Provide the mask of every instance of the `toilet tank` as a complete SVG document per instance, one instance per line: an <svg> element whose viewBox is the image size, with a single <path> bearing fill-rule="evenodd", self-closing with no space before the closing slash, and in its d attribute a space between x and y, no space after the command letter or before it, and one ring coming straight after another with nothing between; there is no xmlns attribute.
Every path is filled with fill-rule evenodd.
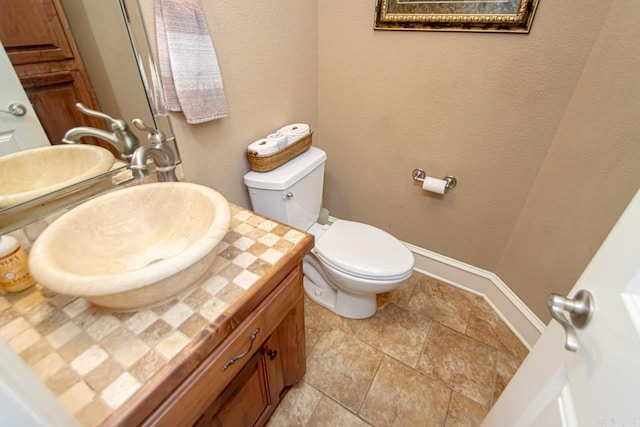
<svg viewBox="0 0 640 427"><path fill-rule="evenodd" d="M299 229L306 230L317 221L322 205L322 201L324 166L326 159L326 153L315 147L310 147L307 151L292 159L274 170L267 172L248 172L244 177L244 182L248 189L253 210L262 215L276 220Z"/></svg>

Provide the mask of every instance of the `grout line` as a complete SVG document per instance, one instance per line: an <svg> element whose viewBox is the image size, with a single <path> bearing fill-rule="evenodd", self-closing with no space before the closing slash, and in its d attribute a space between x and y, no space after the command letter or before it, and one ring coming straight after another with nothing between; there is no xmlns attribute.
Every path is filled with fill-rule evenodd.
<svg viewBox="0 0 640 427"><path fill-rule="evenodd" d="M413 297L417 290L420 286L423 280L426 276L424 274L420 273L417 273L421 276L420 277L417 282L418 283L415 283L407 301L407 309L409 304L409 303ZM414 270L414 274L416 273Z"/></svg>
<svg viewBox="0 0 640 427"><path fill-rule="evenodd" d="M382 355L379 362L375 372L370 383L369 384L362 398L362 399L358 405L356 412L356 415L358 415L370 391L372 386L376 379L378 375L386 353L385 353L381 351Z"/></svg>
<svg viewBox="0 0 640 427"><path fill-rule="evenodd" d="M450 413L451 405L453 401L453 393L456 392L452 389L449 389L450 391L449 401L447 406L447 410L445 415L444 424L442 425L446 426L447 425L447 421L449 417Z"/></svg>
<svg viewBox="0 0 640 427"><path fill-rule="evenodd" d="M322 399L322 396L321 398L317 400L319 401L313 406L313 408L310 412L309 417L305 420L305 424L308 424L309 420L312 418ZM302 381L304 382L315 390L317 391L323 396L328 397L326 394L313 385L303 379Z"/></svg>
<svg viewBox="0 0 640 427"><path fill-rule="evenodd" d="M330 400L337 404L347 411L366 424L370 426L375 427L372 423L363 418L357 413L352 410L344 405L343 403L335 399L330 396L325 394L324 396L328 398Z"/></svg>
<svg viewBox="0 0 640 427"><path fill-rule="evenodd" d="M493 382L491 390L491 396L488 407L484 409L490 410L493 405L495 402L495 389L497 381L498 371L498 369L499 355L496 355L494 374Z"/></svg>
<svg viewBox="0 0 640 427"><path fill-rule="evenodd" d="M420 363L419 363L423 356L427 347L427 343L428 343L433 330L433 326L435 322L434 320L430 320L430 324L429 329L427 332L425 340L422 345L418 359L416 363L416 367L414 369L418 370L419 371L418 367Z"/></svg>

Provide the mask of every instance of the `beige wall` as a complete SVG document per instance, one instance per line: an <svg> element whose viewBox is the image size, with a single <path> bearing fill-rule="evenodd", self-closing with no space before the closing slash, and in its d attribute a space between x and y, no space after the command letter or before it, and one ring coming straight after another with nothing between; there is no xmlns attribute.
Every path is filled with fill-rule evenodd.
<svg viewBox="0 0 640 427"><path fill-rule="evenodd" d="M320 11L319 144L328 151L326 205L334 216L367 222L387 230L403 240L491 271L495 269L531 186L543 161L586 60L610 1L588 0L579 9L571 2L541 1L530 35L437 32L373 31L373 5L369 2L321 1ZM423 192L410 178L414 167L422 167L432 176L455 175L459 186L444 197Z"/></svg>
<svg viewBox="0 0 640 427"><path fill-rule="evenodd" d="M548 318L546 311L546 297L551 292L568 293L640 185L640 55L640 4L614 0L555 136L495 272L541 317Z"/></svg>
<svg viewBox="0 0 640 427"><path fill-rule="evenodd" d="M274 1L252 3L251 10L234 2L203 2L223 73L230 112L229 118L189 127L179 115L172 117L188 180L216 188L233 202L250 206L241 178L248 168L243 152L248 143L285 123L307 121L315 128L314 143L328 152L324 205L337 217L371 223L393 233L400 239L488 270L497 272L540 317L548 318L541 303L550 291L566 293L640 182L640 176L630 166L638 154L638 121L625 120L626 131L615 132L620 114L637 114L637 95L623 97L616 82L606 79L620 77L637 83L637 62L602 68L611 53L619 63L626 51L637 51L638 44L609 49L617 44L608 12L612 4L629 4L621 0L586 0L579 3L541 1L530 35L427 32L373 32L373 2L326 0L319 2ZM431 176L456 175L459 186L444 197L427 194L411 181L411 170L423 166ZM600 108L584 107L591 97L617 90ZM616 187L600 182L628 178L628 184ZM623 35L634 36L631 24L619 28ZM583 187L582 182L593 182L593 189ZM596 200L597 210L588 204Z"/></svg>
<svg viewBox="0 0 640 427"><path fill-rule="evenodd" d="M328 151L325 204L334 216L368 222L389 231L406 241L499 274L542 319L548 318L543 302L550 291L566 293L640 182L640 168L629 168L640 147L632 132L615 132L620 112L637 115L637 95L626 97L617 90L604 106L582 110L592 85L599 95L619 86L606 79L621 76L638 83L638 64L622 62L618 74L597 67L610 59L591 53L595 43L604 52L613 43L613 33L599 33L612 1L557 2L541 1L530 35L499 34L384 32L372 30L373 6L368 2L341 2L334 0L320 2L319 145ZM423 167L432 176L456 175L459 187L442 197L425 193L410 180L413 167ZM637 40L637 29L630 24L619 31ZM625 120L625 125L639 135L638 124ZM617 179L630 179L624 186L607 185ZM638 51L628 40L619 50ZM595 182L596 189L585 188L580 182ZM598 209L589 209L587 201L597 201ZM571 178L557 186L555 179ZM580 228L572 219L579 213ZM556 230L548 230L549 223L557 224ZM600 117L596 134L594 117ZM544 194L552 186L553 197Z"/></svg>
<svg viewBox="0 0 640 427"><path fill-rule="evenodd" d="M90 0L61 0L68 21L102 111L117 119L124 119L130 123L132 119L138 117L150 124L152 119L135 59L131 52L130 43L118 0L102 1L98 2Z"/></svg>
<svg viewBox="0 0 640 427"><path fill-rule="evenodd" d="M236 2L201 2L215 46L223 78L230 117L194 126L188 125L181 114L172 115L172 122L178 142L186 176L189 181L207 185L219 191L232 202L249 207L248 193L243 183L243 176L249 169L245 156L246 145L289 123L306 122L315 128L317 123L317 2L288 0L276 0L265 2L251 2L250 6Z"/></svg>

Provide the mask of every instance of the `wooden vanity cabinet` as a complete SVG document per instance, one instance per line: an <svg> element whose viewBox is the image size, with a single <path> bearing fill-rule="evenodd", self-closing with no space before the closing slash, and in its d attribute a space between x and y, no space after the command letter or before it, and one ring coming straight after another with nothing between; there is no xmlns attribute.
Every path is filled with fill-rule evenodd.
<svg viewBox="0 0 640 427"><path fill-rule="evenodd" d="M243 426L264 425L288 389L302 379L305 369L304 307L301 265L297 265L278 285L234 330L162 403L142 424L158 426Z"/></svg>
<svg viewBox="0 0 640 427"><path fill-rule="evenodd" d="M251 426L264 424L280 401L280 394L284 389L282 373L283 369L276 341L273 336L268 339L260 350L254 354L242 370L209 408L205 412L195 425L199 427L211 426L222 427Z"/></svg>

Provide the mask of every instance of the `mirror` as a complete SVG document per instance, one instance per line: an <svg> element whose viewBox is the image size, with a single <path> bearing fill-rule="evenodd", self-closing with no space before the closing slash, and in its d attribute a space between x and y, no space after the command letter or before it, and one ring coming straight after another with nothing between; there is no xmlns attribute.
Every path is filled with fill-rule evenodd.
<svg viewBox="0 0 640 427"><path fill-rule="evenodd" d="M71 31L102 112L112 117L125 120L139 139L141 145L147 143L146 134L133 128L130 121L134 118L140 118L148 124L160 129L168 136L174 135L167 115L154 114L151 107L151 99L145 88L145 83L150 81L152 63L149 59L149 50L140 13L135 0L106 0L98 2L91 0L59 0L59 6L63 9ZM0 207L0 217L5 216L18 208L23 211L31 206L40 206L52 198L71 193L74 188L82 188L92 181L104 183L105 179L122 173L127 164L117 161L115 167L109 172L39 197L35 200L8 207ZM173 138L169 138L175 154L179 159L179 154ZM20 6L26 9L31 2L27 1ZM0 222L0 231L5 231ZM3 73L0 80L6 77ZM107 129L104 122L102 128ZM17 3L10 1L9 5Z"/></svg>

